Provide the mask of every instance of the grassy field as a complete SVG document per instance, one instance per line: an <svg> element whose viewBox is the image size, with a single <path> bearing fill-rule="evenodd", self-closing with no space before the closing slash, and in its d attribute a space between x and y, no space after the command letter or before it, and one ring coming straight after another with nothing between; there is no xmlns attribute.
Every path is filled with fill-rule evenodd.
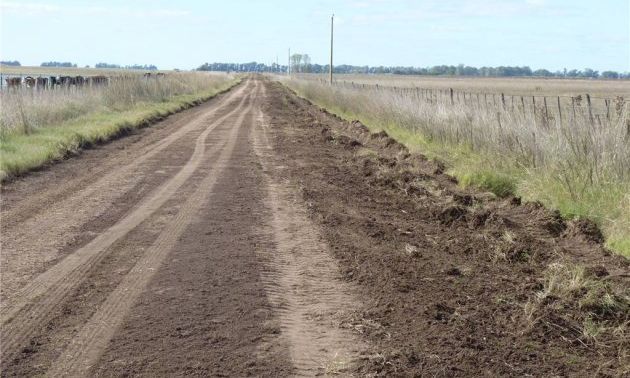
<svg viewBox="0 0 630 378"><path fill-rule="evenodd" d="M132 129L158 118L186 108L199 101L206 100L236 84L240 79L231 75L211 75L203 73L172 73L160 79L146 79L138 75L120 76L106 86L34 91L24 88L0 92L2 108L0 114L0 180L38 167L50 161L61 158L71 151L77 150L84 146L107 140L124 130Z"/></svg>
<svg viewBox="0 0 630 378"><path fill-rule="evenodd" d="M584 93L591 93L608 98L628 94L628 82L577 80L446 78L367 77L338 75L337 82L379 83L380 88L353 86L340 83L331 88L314 77L283 79L286 84L302 96L348 119L358 119L374 130L384 130L413 150L444 161L463 186L472 185L489 190L500 196L515 194L527 200L536 200L559 210L565 217L584 217L595 220L602 228L611 249L630 257L630 115L627 101L621 101L609 119L594 120L583 105L574 110L563 103L563 117L531 107L524 108L460 101L452 105L448 96L426 99L413 92L382 87L429 86L436 89L457 88L462 91L498 91L517 94L543 93L547 96Z"/></svg>

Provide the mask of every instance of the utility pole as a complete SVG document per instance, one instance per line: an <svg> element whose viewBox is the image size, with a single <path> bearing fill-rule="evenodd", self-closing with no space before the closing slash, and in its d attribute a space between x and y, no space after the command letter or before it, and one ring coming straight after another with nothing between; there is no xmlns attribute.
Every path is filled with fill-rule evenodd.
<svg viewBox="0 0 630 378"><path fill-rule="evenodd" d="M333 34L334 28L333 30L334 24L334 13L331 17L331 21L330 50L330 58L329 77L330 85L334 84L333 83Z"/></svg>

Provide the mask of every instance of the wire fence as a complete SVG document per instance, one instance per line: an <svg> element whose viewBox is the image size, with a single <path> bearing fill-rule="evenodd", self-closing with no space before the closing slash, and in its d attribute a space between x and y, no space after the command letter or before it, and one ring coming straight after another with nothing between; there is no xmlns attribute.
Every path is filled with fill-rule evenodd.
<svg viewBox="0 0 630 378"><path fill-rule="evenodd" d="M592 96L587 93L573 96L529 95L530 96L493 92L480 92L456 90L452 88L441 89L431 88L390 86L375 84L356 83L352 81L333 81L333 87L375 92L384 92L429 103L445 106L464 106L487 112L496 113L509 112L514 114L529 115L535 123L547 125L556 119L561 123L570 121L580 117L585 117L591 125L603 127L608 124L621 120L628 110L628 100L621 96L610 98ZM319 79L320 83L328 85L328 81Z"/></svg>

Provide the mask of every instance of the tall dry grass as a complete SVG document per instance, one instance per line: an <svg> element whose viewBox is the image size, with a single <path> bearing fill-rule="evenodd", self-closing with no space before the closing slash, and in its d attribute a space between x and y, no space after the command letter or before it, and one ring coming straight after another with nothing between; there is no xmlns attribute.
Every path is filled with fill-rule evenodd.
<svg viewBox="0 0 630 378"><path fill-rule="evenodd" d="M200 73L170 73L163 77L145 78L141 75L121 75L112 77L108 86L88 86L39 90L24 88L8 89L0 92L0 136L18 133L28 134L39 128L57 125L92 113L105 112L119 112L129 110L141 104L165 102L177 96L194 94L218 88L234 78L230 75L215 75Z"/></svg>
<svg viewBox="0 0 630 378"><path fill-rule="evenodd" d="M463 183L481 186L500 194L515 193L528 199L539 200L571 217L578 216L594 219L602 225L613 248L630 255L630 115L628 103L621 103L609 120L593 121L585 106L564 109L562 119L552 112L546 113L542 109L524 108L489 104L480 106L474 101L451 104L450 96L437 96L430 100L418 96L416 92L373 87L331 86L311 80L292 79L284 82L301 95L347 118L356 118L375 128L384 129L411 148L445 161L451 165L451 171Z"/></svg>

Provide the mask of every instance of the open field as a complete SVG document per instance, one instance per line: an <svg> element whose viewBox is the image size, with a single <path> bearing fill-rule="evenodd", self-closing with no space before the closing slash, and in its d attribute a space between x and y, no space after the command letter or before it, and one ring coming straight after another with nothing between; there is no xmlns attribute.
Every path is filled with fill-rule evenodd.
<svg viewBox="0 0 630 378"><path fill-rule="evenodd" d="M492 191L499 196L514 194L529 200L539 200L570 218L581 217L595 220L603 227L609 247L630 257L630 108L626 100L611 103L608 115L605 109L585 106L584 97L580 103L561 103L559 107L550 101L547 110L539 98L537 105L505 102L496 99L479 102L476 96L450 97L448 91L437 89L430 92L393 88L402 79L394 78L388 83L381 79L379 87L338 83L333 88L312 78L292 80L286 83L301 95L348 119L359 119L374 130L383 129L410 148L447 163L449 170L464 185L475 185ZM463 93L474 88L499 88L495 83L516 83L513 89L500 87L508 93L522 92L524 87L539 84L525 84L529 80L479 79L454 80L443 78L430 80L435 88L475 83L461 89ZM564 86L586 90L603 90L599 85L581 80ZM611 96L621 93L618 88L601 94ZM551 87L544 92L552 98L557 95ZM366 76L365 81L375 80Z"/></svg>
<svg viewBox="0 0 630 378"><path fill-rule="evenodd" d="M539 96L543 95L552 96L575 96L588 93L595 97L613 98L620 95L630 99L630 80L610 80L572 79L516 77L512 78L500 77L493 78L467 77L444 77L401 75L335 75L335 81L340 82L353 82L359 84L377 84L385 86L410 87L416 87L428 89L446 89L451 88L455 90L472 92L504 93L508 95ZM311 75L305 74L298 77L309 80L327 80L321 75Z"/></svg>
<svg viewBox="0 0 630 378"><path fill-rule="evenodd" d="M108 85L89 87L69 87L44 90L23 87L0 92L2 111L0 115L0 177L5 178L21 173L62 157L84 146L104 141L124 131L128 131L209 98L237 83L238 79L230 75L209 75L201 73L171 73L163 77L147 79L139 75L125 76L113 76Z"/></svg>
<svg viewBox="0 0 630 378"><path fill-rule="evenodd" d="M442 164L404 146L384 132L372 133L361 122L346 122L297 96L279 83L254 75L214 98L105 144L97 145L63 161L6 182L1 189L0 318L1 376L322 376L583 376L623 377L629 374L630 261L607 252L597 226L586 220L566 220L540 205L459 186Z"/></svg>

